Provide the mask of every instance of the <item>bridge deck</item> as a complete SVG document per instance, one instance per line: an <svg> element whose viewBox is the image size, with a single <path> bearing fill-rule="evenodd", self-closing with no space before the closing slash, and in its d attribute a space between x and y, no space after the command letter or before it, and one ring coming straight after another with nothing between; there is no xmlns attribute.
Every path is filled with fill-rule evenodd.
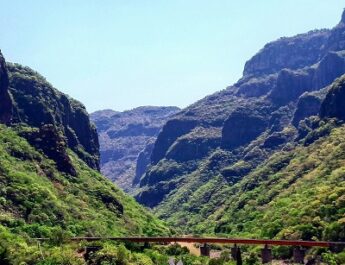
<svg viewBox="0 0 345 265"><path fill-rule="evenodd" d="M255 239L226 238L214 238L208 237L204 238L194 237L76 237L69 239L72 241L96 241L107 240L127 242L148 243L172 243L177 242L209 244L213 243L224 244L262 245L281 246L293 246L316 247L324 247L341 246L345 247L345 242L312 241L292 240L277 240ZM50 239L46 238L36 238L36 240L44 241Z"/></svg>

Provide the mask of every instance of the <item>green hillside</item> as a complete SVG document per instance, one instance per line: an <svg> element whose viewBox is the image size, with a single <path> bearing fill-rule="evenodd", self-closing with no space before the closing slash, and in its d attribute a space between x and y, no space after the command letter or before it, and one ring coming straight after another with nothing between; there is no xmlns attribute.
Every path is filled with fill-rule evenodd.
<svg viewBox="0 0 345 265"><path fill-rule="evenodd" d="M155 209L158 216L165 219L171 224L183 228L182 233L215 234L230 236L238 236L252 238L264 238L345 241L345 132L343 104L345 97L345 75L334 82L321 106L320 116L312 116L302 121L297 129L291 126L286 127L283 131L291 131L295 135L294 139L283 146L281 150L275 152L267 159L239 180L229 179L224 171L235 173L245 170L247 162L243 160L227 167L224 163L229 160L229 154L222 150L216 150L211 157L203 160L197 172L186 176L182 179L183 185L174 193L170 193L170 199L165 201ZM223 171L219 172L211 170L209 165L222 164Z"/></svg>
<svg viewBox="0 0 345 265"><path fill-rule="evenodd" d="M117 188L103 176L96 171L91 169L69 149L69 155L78 175L73 176L57 171L53 161L48 159L28 144L26 140L18 135L17 131L29 130L29 127L12 129L1 125L0 130L0 180L1 184L0 195L0 230L3 236L9 238L9 242L1 240L0 251L6 248L10 256L23 256L22 252L16 250L16 246L30 237L49 237L54 238L62 234L67 237L72 236L108 236L131 235L149 235L168 234L167 228L132 199ZM22 239L11 241L12 236ZM23 247L23 251L30 250Z"/></svg>
<svg viewBox="0 0 345 265"><path fill-rule="evenodd" d="M125 242L100 242L72 241L71 237L152 236L186 235L301 240L345 241L345 11L340 22L332 29L316 30L268 43L246 63L243 77L232 86L198 101L177 113L175 109L166 116L151 107L141 108L122 114L104 111L105 118L97 121L101 143L111 149L102 149L100 160L99 139L95 125L91 122L85 106L57 89L38 73L30 68L18 64L6 63L0 51L0 265L112 265L166 265L171 256L183 261L183 265L230 265L230 246L211 244L212 254L221 255L218 259L190 255L188 249L179 245L141 244ZM345 250L337 243L328 248L306 248L308 264L345 264ZM100 173L100 166L105 160L111 162L118 160L114 179L121 178L120 183L133 183L127 190L133 191L136 201ZM258 264L262 246L241 246L244 264ZM274 258L292 260L292 248L272 246ZM137 145L131 152L128 143ZM134 161L139 167L134 171ZM152 123L153 114L156 121Z"/></svg>
<svg viewBox="0 0 345 265"><path fill-rule="evenodd" d="M343 125L332 130L329 136L321 138L309 146L300 145L290 151L283 151L276 154L242 181L233 187L230 192L230 196L222 208L215 212L212 218L216 226L216 231L254 237L314 240L345 241L345 126Z"/></svg>
<svg viewBox="0 0 345 265"><path fill-rule="evenodd" d="M80 265L84 264L93 265L107 264L140 265L168 264L169 257L174 256L186 264L207 264L209 259L191 256L187 250L175 245L169 246L147 246L116 242L75 242L70 238L80 236L110 237L115 236L169 236L172 232L167 226L110 181L99 173L99 146L96 128L91 121L84 105L59 91L42 76L30 68L16 64L6 63L0 51L0 265L7 265ZM97 252L87 253L85 246L97 246ZM44 241L36 240L43 237Z"/></svg>
<svg viewBox="0 0 345 265"><path fill-rule="evenodd" d="M220 175L195 191L189 203L183 203L181 212L176 212L174 208L181 202L181 194L176 195L180 200L170 201L158 208L158 215L163 216L165 212L174 213L167 219L172 223L182 224L195 233L220 234L253 238L270 238L320 240L345 240L345 125L336 127L333 122L323 124L323 129L334 127L329 136L322 137L307 147L302 144L285 151L278 152L255 170L236 184L231 186L223 186L224 180ZM210 195L209 190L217 190ZM191 181L189 185L194 185Z"/></svg>

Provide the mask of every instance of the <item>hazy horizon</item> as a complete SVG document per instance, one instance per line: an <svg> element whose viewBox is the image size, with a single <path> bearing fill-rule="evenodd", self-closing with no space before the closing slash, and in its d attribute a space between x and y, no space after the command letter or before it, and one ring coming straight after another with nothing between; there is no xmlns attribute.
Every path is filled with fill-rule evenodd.
<svg viewBox="0 0 345 265"><path fill-rule="evenodd" d="M183 108L208 95L225 88L241 77L245 62L263 47L266 43L285 36L290 36L316 29L333 27L339 22L344 5L343 1L333 0L327 1L293 0L288 3L274 0L252 3L246 0L239 3L223 0L214 2L202 1L187 1L159 2L153 3L149 1L106 1L98 2L77 0L72 3L68 1L49 2L38 0L33 3L18 1L0 1L4 11L0 19L3 26L0 30L0 47L7 61L14 62L29 66L43 75L58 89L85 104L89 112L105 109L120 111L128 110L141 106L175 106Z"/></svg>

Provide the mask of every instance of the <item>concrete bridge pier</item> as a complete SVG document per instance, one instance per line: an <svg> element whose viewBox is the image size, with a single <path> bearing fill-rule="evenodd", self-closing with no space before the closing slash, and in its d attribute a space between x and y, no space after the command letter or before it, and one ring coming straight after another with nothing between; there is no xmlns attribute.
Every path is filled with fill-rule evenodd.
<svg viewBox="0 0 345 265"><path fill-rule="evenodd" d="M243 264L242 259L241 253L241 249L238 247L236 255L236 265L242 265Z"/></svg>
<svg viewBox="0 0 345 265"><path fill-rule="evenodd" d="M236 260L237 250L237 245L235 244L231 249L231 255L232 259Z"/></svg>
<svg viewBox="0 0 345 265"><path fill-rule="evenodd" d="M208 244L204 244L200 246L200 255L203 256L208 256L209 258L210 254L210 246Z"/></svg>
<svg viewBox="0 0 345 265"><path fill-rule="evenodd" d="M273 258L272 257L272 250L267 246L269 245L265 245L265 246L261 251L262 264L271 263Z"/></svg>
<svg viewBox="0 0 345 265"><path fill-rule="evenodd" d="M305 249L303 249L300 247L295 247L293 250L293 258L294 262L300 264L304 264L305 253Z"/></svg>
<svg viewBox="0 0 345 265"><path fill-rule="evenodd" d="M236 244L231 248L231 255L232 259L234 259L235 260L237 265L242 265L242 261L241 250Z"/></svg>
<svg viewBox="0 0 345 265"><path fill-rule="evenodd" d="M144 242L144 248L150 248L150 243L148 242Z"/></svg>
<svg viewBox="0 0 345 265"><path fill-rule="evenodd" d="M103 248L100 246L87 246L86 248L85 246L84 254L84 256L83 254L85 260L88 261L90 260L90 255L91 257L92 253L94 253L100 250L101 249Z"/></svg>

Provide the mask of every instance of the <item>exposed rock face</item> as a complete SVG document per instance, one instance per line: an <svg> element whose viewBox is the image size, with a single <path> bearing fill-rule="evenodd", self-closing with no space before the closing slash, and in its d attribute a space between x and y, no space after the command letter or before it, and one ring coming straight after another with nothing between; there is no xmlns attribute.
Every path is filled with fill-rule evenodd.
<svg viewBox="0 0 345 265"><path fill-rule="evenodd" d="M9 94L8 89L9 83L7 69L5 61L0 50L0 98L1 102L0 107L0 123L4 123L6 124L10 123L12 116L12 101Z"/></svg>
<svg viewBox="0 0 345 265"><path fill-rule="evenodd" d="M345 23L343 19L345 15L345 9L342 15L342 19L338 25L334 28L333 28L329 37L325 45L325 50L334 51L344 50L345 48L344 33Z"/></svg>
<svg viewBox="0 0 345 265"><path fill-rule="evenodd" d="M286 68L293 69L298 69L316 63L319 59L324 50L323 46L327 41L330 35L330 30L319 30L315 31L312 31L305 34L301 34L290 38L282 38L276 41L266 44L264 48L245 64L244 75L261 75L274 73Z"/></svg>
<svg viewBox="0 0 345 265"><path fill-rule="evenodd" d="M240 82L237 83L238 89L237 95L247 97L259 97L267 94L276 84L277 80L277 75L275 74L271 74L273 75L264 76L256 78L257 77L249 78L245 79Z"/></svg>
<svg viewBox="0 0 345 265"><path fill-rule="evenodd" d="M306 91L311 90L312 86L311 78L312 74L310 70L308 71L303 70L299 71L295 70L294 71L286 69L279 72L276 85L270 93L269 97L275 104L280 105L285 105L292 101L296 100L302 94Z"/></svg>
<svg viewBox="0 0 345 265"><path fill-rule="evenodd" d="M182 136L178 138L175 142L169 149L166 154L166 159L173 159L178 162L186 162L191 160L200 159L208 155L209 151L212 150L220 145L221 137L221 132L219 128L215 127L203 128L205 127L196 127L189 133Z"/></svg>
<svg viewBox="0 0 345 265"><path fill-rule="evenodd" d="M173 119L168 121L166 125L164 126L162 131L159 135L151 156L151 160L153 164L157 163L160 159L164 158L170 146L181 136L188 133L198 125L195 121L185 120L175 120Z"/></svg>
<svg viewBox="0 0 345 265"><path fill-rule="evenodd" d="M345 70L345 53L342 49L341 51L332 51L328 52L318 65L315 70L315 72L313 75L313 84L314 90L322 88L329 84L333 82L335 78L336 78L343 74Z"/></svg>
<svg viewBox="0 0 345 265"><path fill-rule="evenodd" d="M137 198L141 198L141 199L140 203L148 207L152 208L158 205L164 198L166 194L175 189L176 189L176 187L175 183L171 182L166 183L164 182L158 182L156 186L149 188L145 190L140 191L139 195L141 195Z"/></svg>
<svg viewBox="0 0 345 265"><path fill-rule="evenodd" d="M328 90L327 89L323 89L323 90L312 92L307 92L302 95L299 99L297 105L292 122L292 124L296 127L298 127L299 122L310 116L318 115L320 111L321 104L325 97Z"/></svg>
<svg viewBox="0 0 345 265"><path fill-rule="evenodd" d="M340 120L345 121L345 109L344 105L345 99L345 76L342 76L340 79L335 82L329 90L325 99L322 103L321 108L320 114L321 118L336 118Z"/></svg>
<svg viewBox="0 0 345 265"><path fill-rule="evenodd" d="M56 127L51 124L47 124L37 129L25 130L19 133L23 137L27 139L29 143L37 149L41 151L49 158L55 161L58 170L74 176L77 174L72 162L68 155L67 150L67 144L63 135L62 132L58 132Z"/></svg>
<svg viewBox="0 0 345 265"><path fill-rule="evenodd" d="M260 76L275 73L285 68L293 70L300 69L314 64L321 60L329 51L341 51L345 49L344 33L345 23L345 12L343 12L341 21L337 26L330 30L327 29L311 31L305 34L300 34L296 36L287 38L282 38L276 41L266 44L264 48L260 51L247 62L244 69L244 76Z"/></svg>
<svg viewBox="0 0 345 265"><path fill-rule="evenodd" d="M296 128L300 121L318 113L327 87L338 77L345 73L345 24L343 19L335 28L328 30L317 30L287 38L282 38L267 45L246 63L243 76L238 82L222 91L209 96L193 104L180 112L167 122L159 134L152 151L151 164L140 183L141 188L135 197L138 201L148 206L157 208L164 218L171 216L179 218L174 205L201 197L216 191L203 189L218 175L225 177L221 185L225 186L236 182L271 155L294 142L298 133ZM221 133L220 138L211 139L207 134L194 134L193 130L207 131L212 128ZM341 117L342 113L333 113L323 110L324 115ZM245 161L245 167L238 166L239 161ZM335 97L327 101L337 104ZM195 203L195 208L201 207ZM188 190L188 195L183 194Z"/></svg>
<svg viewBox="0 0 345 265"><path fill-rule="evenodd" d="M268 96L268 98L272 100L273 103L280 105L285 105L296 100L305 92L318 90L332 83L335 78L345 73L345 55L343 51L336 52L329 52L316 64L309 67L304 67L303 69L295 70L283 69L278 74L276 82L272 87L272 89Z"/></svg>
<svg viewBox="0 0 345 265"><path fill-rule="evenodd" d="M151 160L150 160L152 152L154 146L155 138L149 139L143 151L140 152L137 158L135 173L135 176L132 183L135 187L136 186L139 184L141 178L146 171L148 166L149 165Z"/></svg>
<svg viewBox="0 0 345 265"><path fill-rule="evenodd" d="M149 164L154 141L166 120L180 110L175 107L141 107L129 111L121 112L117 112L109 110L98 111L90 115L97 127L101 146L101 163L102 173L117 184L126 191L130 191L139 181L148 164Z"/></svg>
<svg viewBox="0 0 345 265"><path fill-rule="evenodd" d="M289 126L290 123L292 118L295 111L295 107L296 107L294 103L289 104L281 107L274 111L273 110L269 116L269 123L268 127L270 128L270 132L278 132L284 130L285 127Z"/></svg>
<svg viewBox="0 0 345 265"><path fill-rule="evenodd" d="M84 106L79 102L58 91L41 76L30 68L21 66L17 64L7 64L9 75L9 90L15 103L15 112L13 116L13 123L24 123L32 127L40 128L44 125L53 125L57 131L61 131L62 134L66 139L67 146L73 150L83 160L91 167L99 170L99 146L97 132L95 126L90 122L89 117Z"/></svg>
<svg viewBox="0 0 345 265"><path fill-rule="evenodd" d="M267 129L267 118L252 110L244 109L238 109L230 114L229 118L225 121L222 132L222 148L234 149L238 147L249 143L256 138Z"/></svg>

